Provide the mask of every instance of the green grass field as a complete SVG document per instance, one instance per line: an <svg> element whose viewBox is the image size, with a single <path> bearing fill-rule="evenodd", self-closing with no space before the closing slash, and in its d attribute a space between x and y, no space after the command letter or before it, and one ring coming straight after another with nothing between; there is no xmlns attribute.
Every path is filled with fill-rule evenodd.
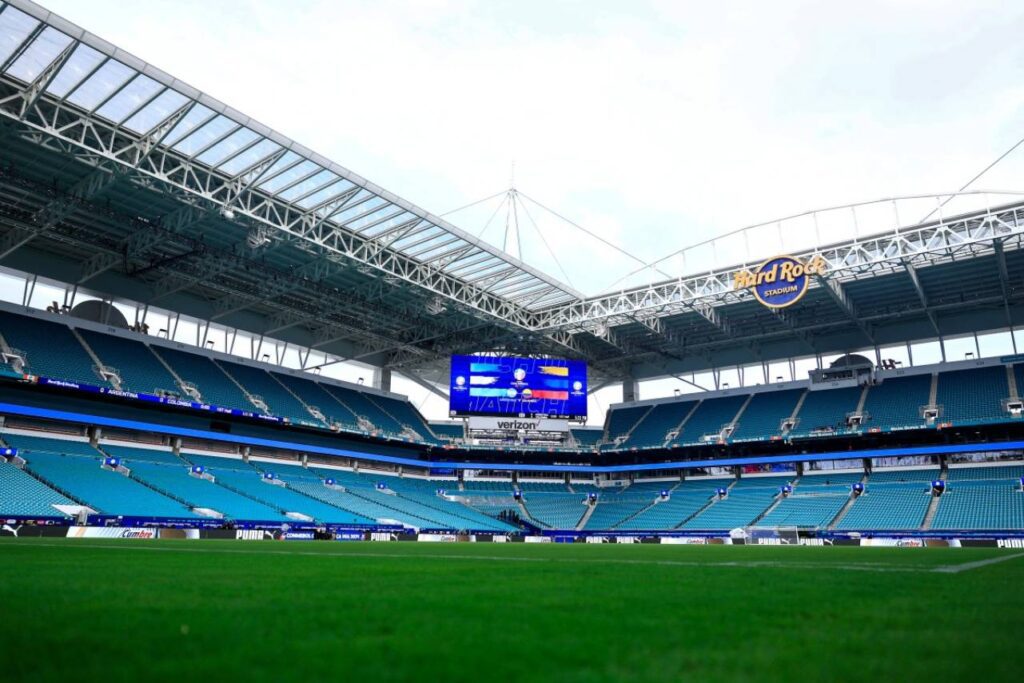
<svg viewBox="0 0 1024 683"><path fill-rule="evenodd" d="M847 680L878 681L1019 680L1024 640L1024 552L989 549L899 549L781 547L259 542L0 539L0 616L4 625L0 677L4 681L373 681L528 681Z"/></svg>

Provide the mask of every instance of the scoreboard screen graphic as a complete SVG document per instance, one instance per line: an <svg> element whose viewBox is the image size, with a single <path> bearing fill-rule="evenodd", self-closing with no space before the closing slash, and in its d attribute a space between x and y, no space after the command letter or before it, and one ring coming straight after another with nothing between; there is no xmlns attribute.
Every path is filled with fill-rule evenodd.
<svg viewBox="0 0 1024 683"><path fill-rule="evenodd" d="M450 389L450 416L512 416L528 418L545 417L557 419L585 420L587 413L587 383L585 362L572 360L479 356L453 356L451 362Z"/></svg>

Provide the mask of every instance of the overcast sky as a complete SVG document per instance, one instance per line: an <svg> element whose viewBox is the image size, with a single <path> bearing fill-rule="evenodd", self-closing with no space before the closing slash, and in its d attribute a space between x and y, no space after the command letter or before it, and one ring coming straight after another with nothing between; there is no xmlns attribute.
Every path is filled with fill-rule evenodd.
<svg viewBox="0 0 1024 683"><path fill-rule="evenodd" d="M187 0L47 0L46 7L365 177L437 214L509 188L514 161L517 189L646 261L745 225L813 208L898 195L954 191L1024 135L1024 3L1000 2L655 2L448 1L398 2ZM524 260L588 293L602 292L638 265L528 203L529 216L520 215ZM496 201L450 216L457 226L501 245L505 223ZM1023 149L975 185L981 189L1021 189ZM431 401L429 413L443 412L443 401ZM661 279L648 271L640 279Z"/></svg>
<svg viewBox="0 0 1024 683"><path fill-rule="evenodd" d="M49 0L46 7L430 211L441 213L508 188L514 161L516 185L522 192L649 262L670 251L744 225L819 207L897 195L954 190L1024 135L1024 2L751 3L451 1L397 2L182 0ZM590 293L601 291L638 265L528 204L529 216L520 215L524 259ZM1018 189L1022 165L1013 159L977 185L994 189ZM457 226L478 235L497 206L497 201L451 216ZM501 210L483 236L500 245L505 227ZM534 231L536 221L562 269Z"/></svg>

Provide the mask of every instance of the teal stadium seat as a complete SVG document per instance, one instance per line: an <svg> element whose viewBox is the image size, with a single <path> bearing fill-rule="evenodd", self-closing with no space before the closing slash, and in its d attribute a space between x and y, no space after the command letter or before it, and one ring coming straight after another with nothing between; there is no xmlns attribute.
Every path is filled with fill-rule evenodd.
<svg viewBox="0 0 1024 683"><path fill-rule="evenodd" d="M191 475L189 466L183 462L177 465L137 460L130 465L132 477L171 497L184 502L190 506L215 510L231 520L239 521L279 523L289 521L288 518L272 507L219 485L206 479Z"/></svg>
<svg viewBox="0 0 1024 683"><path fill-rule="evenodd" d="M792 416L800 397L805 392L804 388L766 392L755 394L740 417L736 428L730 437L730 441L742 441L767 440L774 436L780 435L782 421Z"/></svg>
<svg viewBox="0 0 1024 683"><path fill-rule="evenodd" d="M289 418L292 422L309 426L322 427L326 426L311 415L301 401L264 369L219 360L219 366L251 395L260 397L267 406L269 413L276 416Z"/></svg>
<svg viewBox="0 0 1024 683"><path fill-rule="evenodd" d="M54 505L76 505L73 501L12 464L0 460L0 516L66 517Z"/></svg>
<svg viewBox="0 0 1024 683"><path fill-rule="evenodd" d="M699 402L695 401L672 401L665 403L657 404L638 422L627 440L622 444L621 448L628 449L635 448L639 449L663 447L667 439L668 432L677 428Z"/></svg>
<svg viewBox="0 0 1024 683"><path fill-rule="evenodd" d="M322 523L351 524L371 524L366 518L310 497L291 487L268 483L263 480L263 474L254 467L242 468L224 468L215 466L209 466L208 471L215 477L218 484L280 511L302 514ZM270 472L275 468L269 467Z"/></svg>
<svg viewBox="0 0 1024 683"><path fill-rule="evenodd" d="M896 428L916 427L921 428L926 427L920 408L928 403L932 379L930 374L905 377L895 377L887 379L879 384L871 386L868 392L864 408L866 419L862 424L862 429L877 429L886 430Z"/></svg>
<svg viewBox="0 0 1024 683"><path fill-rule="evenodd" d="M748 398L747 394L703 400L684 425L679 435L672 442L673 446L702 443L704 435L716 435L735 418L738 412Z"/></svg>
<svg viewBox="0 0 1024 683"><path fill-rule="evenodd" d="M1003 407L1003 400L1009 397L1009 387L1005 365L939 373L936 401L941 407L940 421L963 424L1005 421L1011 419Z"/></svg>
<svg viewBox="0 0 1024 683"><path fill-rule="evenodd" d="M185 398L174 377L152 352L144 342L82 329L80 333L94 352L106 365L117 369L123 389L142 393L155 394L159 392L171 393Z"/></svg>
<svg viewBox="0 0 1024 683"><path fill-rule="evenodd" d="M864 493L856 499L845 516L835 525L837 530L859 531L882 530L912 530L921 528L931 500L930 483L941 475L939 467L914 470L893 470L877 469L870 474Z"/></svg>
<svg viewBox="0 0 1024 683"><path fill-rule="evenodd" d="M411 429L420 435L425 443L437 445L442 445L444 442L435 436L422 416L408 401L375 396L371 398L401 424Z"/></svg>
<svg viewBox="0 0 1024 683"><path fill-rule="evenodd" d="M360 431L357 416L332 393L327 391L321 383L313 380L282 373L272 373L278 380L294 393L306 404L319 410L331 424L350 431Z"/></svg>
<svg viewBox="0 0 1024 683"><path fill-rule="evenodd" d="M101 377L95 368L96 364L68 326L61 323L0 311L0 330L9 346L24 353L27 361L27 373L97 386L109 386L108 382Z"/></svg>
<svg viewBox="0 0 1024 683"><path fill-rule="evenodd" d="M698 512L701 508L708 504L713 494L713 490L697 491L688 491L683 488L672 493L669 499L655 504L636 515L619 523L615 528L619 530L627 531L634 530L638 531L669 530L674 529Z"/></svg>
<svg viewBox="0 0 1024 683"><path fill-rule="evenodd" d="M363 392L336 385L322 384L323 388L333 395L353 413L368 420L380 431L386 435L395 436L400 436L403 430L402 425L384 410L367 394Z"/></svg>
<svg viewBox="0 0 1024 683"><path fill-rule="evenodd" d="M815 491L813 486L809 491L804 491L802 486L798 486L792 494L780 501L778 505L756 523L762 526L795 526L805 528L826 528L849 500L849 490L845 493L832 490Z"/></svg>
<svg viewBox="0 0 1024 683"><path fill-rule="evenodd" d="M464 427L462 423L431 423L431 428L436 435L443 439L451 441L464 438ZM600 432L598 432L598 438L600 438Z"/></svg>
<svg viewBox="0 0 1024 683"><path fill-rule="evenodd" d="M580 493L559 493L543 491L532 491L524 494L524 503L531 518L546 528L553 529L568 530L575 529L586 511L584 503L586 496Z"/></svg>
<svg viewBox="0 0 1024 683"><path fill-rule="evenodd" d="M863 390L861 387L845 387L847 388L809 391L797 415L797 425L789 434L794 437L803 437L845 433L850 431L846 424L846 415L855 411Z"/></svg>
<svg viewBox="0 0 1024 683"><path fill-rule="evenodd" d="M1019 482L963 481L950 484L939 500L936 516L931 526L933 530L1007 530L1018 531L1024 529L1024 494L1020 490Z"/></svg>
<svg viewBox="0 0 1024 683"><path fill-rule="evenodd" d="M607 418L606 439L607 445L601 447L601 450L609 450L616 447L612 444L617 437L627 435L637 423L652 407L646 406L613 407L609 410Z"/></svg>
<svg viewBox="0 0 1024 683"><path fill-rule="evenodd" d="M569 431L579 447L590 449L595 448L601 440L604 432L600 429L574 428ZM461 434L461 424L460 426L460 436Z"/></svg>
<svg viewBox="0 0 1024 683"><path fill-rule="evenodd" d="M152 347L153 351L171 366L175 372L183 381L193 384L198 390L204 402L217 406L257 412L256 408L247 398L244 393L224 372L212 359L202 355L164 347Z"/></svg>
<svg viewBox="0 0 1024 683"><path fill-rule="evenodd" d="M198 517L188 507L121 473L101 468L102 458L79 455L65 455L41 451L24 451L24 456L28 463L27 467L39 478L99 512L114 515L171 518L193 518Z"/></svg>

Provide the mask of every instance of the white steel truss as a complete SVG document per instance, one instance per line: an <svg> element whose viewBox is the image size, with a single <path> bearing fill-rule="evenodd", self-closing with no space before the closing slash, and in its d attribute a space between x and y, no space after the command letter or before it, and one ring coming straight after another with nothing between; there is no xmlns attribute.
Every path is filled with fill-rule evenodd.
<svg viewBox="0 0 1024 683"><path fill-rule="evenodd" d="M181 202L180 221L184 226L209 211L254 229L254 240L297 245L317 259L299 268L296 274L318 276L348 265L429 293L440 312L446 306L524 333L568 354L591 355L579 334L607 344L624 357L645 353L615 328L639 324L652 336L675 347L685 342L663 320L682 313L696 313L711 331L731 337L730 323L718 310L725 305L748 300L751 293L733 288L733 275L749 263L589 297L385 190L27 0L9 0L0 4L0 116L18 136L86 163L95 169L69 196L85 201L116 181L155 191ZM871 324L862 320L843 287L849 281L897 271L907 272L917 287L925 310L929 305L916 277L917 268L964 258L996 254L1005 297L1009 297L1003 253L1024 247L1024 198L1005 198L993 206L795 253L797 257L821 256L828 265L828 273L810 285L825 288L838 309L870 340ZM65 200L4 236L0 244L1 255L49 232L74 206ZM291 292L296 286L285 282L246 296L229 290L216 302L216 318ZM80 283L117 265L118 253L100 253L84 263ZM276 329L317 319L317 311L280 309L277 314ZM375 338L374 348L398 348L402 361L415 362L420 353L414 343ZM172 275L156 286L157 296L170 294L203 278ZM454 337L438 348L466 350L461 344L481 343L459 326ZM122 246L124 254L146 248L158 234L129 237ZM324 326L319 334L324 340L359 331L338 324Z"/></svg>

